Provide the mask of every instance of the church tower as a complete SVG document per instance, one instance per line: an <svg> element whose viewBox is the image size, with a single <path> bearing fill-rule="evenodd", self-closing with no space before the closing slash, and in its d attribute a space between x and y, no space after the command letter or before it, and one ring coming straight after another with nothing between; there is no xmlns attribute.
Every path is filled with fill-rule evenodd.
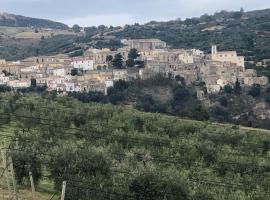
<svg viewBox="0 0 270 200"><path fill-rule="evenodd" d="M212 45L212 56L215 55L217 55L217 46L216 45Z"/></svg>

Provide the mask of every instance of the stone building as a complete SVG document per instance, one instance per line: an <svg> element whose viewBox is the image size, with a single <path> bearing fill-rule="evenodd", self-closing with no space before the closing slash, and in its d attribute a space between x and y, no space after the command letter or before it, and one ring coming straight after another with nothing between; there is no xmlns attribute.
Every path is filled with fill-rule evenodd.
<svg viewBox="0 0 270 200"><path fill-rule="evenodd" d="M129 49L133 49L134 48L140 51L143 50L150 50L161 49L165 49L167 46L166 42L164 42L158 39L133 39L135 40L131 40L127 41L128 47Z"/></svg>
<svg viewBox="0 0 270 200"><path fill-rule="evenodd" d="M236 51L226 51L218 52L217 47L216 45L213 45L212 48L211 60L215 61L226 62L230 62L236 64L237 66L241 66L243 69L244 71L245 65L244 56L238 56Z"/></svg>

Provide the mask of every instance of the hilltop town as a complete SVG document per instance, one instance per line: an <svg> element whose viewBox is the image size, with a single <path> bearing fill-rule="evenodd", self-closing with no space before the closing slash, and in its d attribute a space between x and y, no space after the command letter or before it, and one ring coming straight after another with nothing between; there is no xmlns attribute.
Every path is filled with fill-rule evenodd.
<svg viewBox="0 0 270 200"><path fill-rule="evenodd" d="M198 49L170 49L165 42L157 39L142 39L128 40L122 39L124 47L113 51L109 49L97 49L91 48L86 51L83 56L77 57L70 57L64 54L52 56L48 56L32 57L14 62L4 60L0 60L0 84L5 85L15 90L17 89L33 87L44 87L49 91L56 91L60 94L65 94L71 92L81 92L98 91L106 94L108 88L113 86L115 81L121 80L130 81L134 79L148 79L158 74L161 74L166 77L177 78L182 78L187 85L200 82L204 83L207 89L207 94L217 93L227 85L234 85L237 81L244 86L251 86L255 84L265 87L268 83L268 77L258 77L255 70L251 69L245 69L245 64L244 57L240 56L234 51L218 51L218 47L213 44L211 54L206 54L202 51ZM206 92L198 91L198 97L202 99Z"/></svg>
<svg viewBox="0 0 270 200"><path fill-rule="evenodd" d="M197 17L165 21L153 21L143 24L135 23L150 19L170 19L174 15L179 16L179 5L183 16L190 12L198 15L202 9L208 12L218 7L222 9L235 8L237 4L230 2L189 2L186 6L179 1L160 1L154 3L149 1L127 2L87 1L49 1L43 0L27 1L13 0L0 3L2 10L26 13L35 16L49 16L61 22L0 12L0 149L0 200L43 200L47 199L76 200L126 200L222 200L226 199L257 200L266 200L270 199L270 40L270 9L250 11L243 10L270 6L265 2L238 2L243 8L237 11L222 11Z"/></svg>

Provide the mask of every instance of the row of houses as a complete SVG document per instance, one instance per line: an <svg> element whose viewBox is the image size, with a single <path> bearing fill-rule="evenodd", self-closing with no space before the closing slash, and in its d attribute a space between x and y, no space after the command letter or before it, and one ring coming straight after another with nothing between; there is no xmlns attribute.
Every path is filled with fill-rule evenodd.
<svg viewBox="0 0 270 200"><path fill-rule="evenodd" d="M238 80L241 84L249 86L256 84L264 86L268 84L268 77L258 77L255 70L246 70L244 57L238 56L236 51L218 51L217 46L213 45L211 54L207 54L197 49L170 49L165 42L157 39L141 39L139 40L122 40L123 47L113 51L109 49L97 49L91 48L86 51L84 56L80 57L71 58L67 55L44 56L27 58L27 59L15 62L8 62L4 60L0 60L0 69L3 73L0 77L0 84L5 84L15 88L18 87L30 87L33 79L36 81L36 85L47 86L48 90L53 90L65 92L84 91L100 91L106 93L108 88L112 86L114 82L120 79L129 80L138 78L147 79L157 74L163 74L174 78L178 76L183 78L187 84L192 84L199 81L205 83L208 93L214 93L219 92L221 88L228 84L234 84ZM134 48L137 49L140 56L136 59L145 63L144 68L114 69L110 66L109 56L113 57L117 54L121 54L124 62L128 59L129 51ZM73 74L74 69L80 70L83 74Z"/></svg>

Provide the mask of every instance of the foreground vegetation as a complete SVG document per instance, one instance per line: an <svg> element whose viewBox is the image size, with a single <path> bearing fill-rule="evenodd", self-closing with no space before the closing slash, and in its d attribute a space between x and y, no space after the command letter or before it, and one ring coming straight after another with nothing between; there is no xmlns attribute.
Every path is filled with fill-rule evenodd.
<svg viewBox="0 0 270 200"><path fill-rule="evenodd" d="M206 91L206 85L202 82L198 82L187 86L183 78L179 77L174 78L167 78L161 75L158 75L150 79L144 80L137 79L129 82L121 80L115 82L114 87L108 89L108 93L106 96L102 93L98 92L78 92L70 93L69 96L73 97L85 103L93 102L102 103L111 103L115 105L128 105L145 112L161 113L192 119L203 121L211 120L217 122L239 124L246 126L270 129L270 125L266 115L265 119L260 118L266 109L269 109L270 101L270 88L254 85L251 87L241 86L239 82L237 82L233 85L226 85L218 94L208 94L206 99L202 101L197 99L197 91L198 89ZM256 108L261 104L266 105L263 109Z"/></svg>
<svg viewBox="0 0 270 200"><path fill-rule="evenodd" d="M59 194L61 190L62 181L67 180L66 200L77 199L85 200L92 199L134 199L138 200L163 199L194 199L198 200L213 199L269 199L270 151L270 133L266 131L244 129L234 126L215 124L181 119L158 114L143 113L132 109L114 106L108 104L82 103L70 97L57 97L53 94L46 93L42 95L32 94L23 95L13 94L2 94L0 102L1 122L2 126L6 126L11 123L16 130L12 133L0 133L1 138L8 138L9 143L8 154L13 157L17 181L20 187L28 187L28 172L32 170L37 187L45 177L53 184L55 192ZM15 149L15 138L19 139L19 149Z"/></svg>

